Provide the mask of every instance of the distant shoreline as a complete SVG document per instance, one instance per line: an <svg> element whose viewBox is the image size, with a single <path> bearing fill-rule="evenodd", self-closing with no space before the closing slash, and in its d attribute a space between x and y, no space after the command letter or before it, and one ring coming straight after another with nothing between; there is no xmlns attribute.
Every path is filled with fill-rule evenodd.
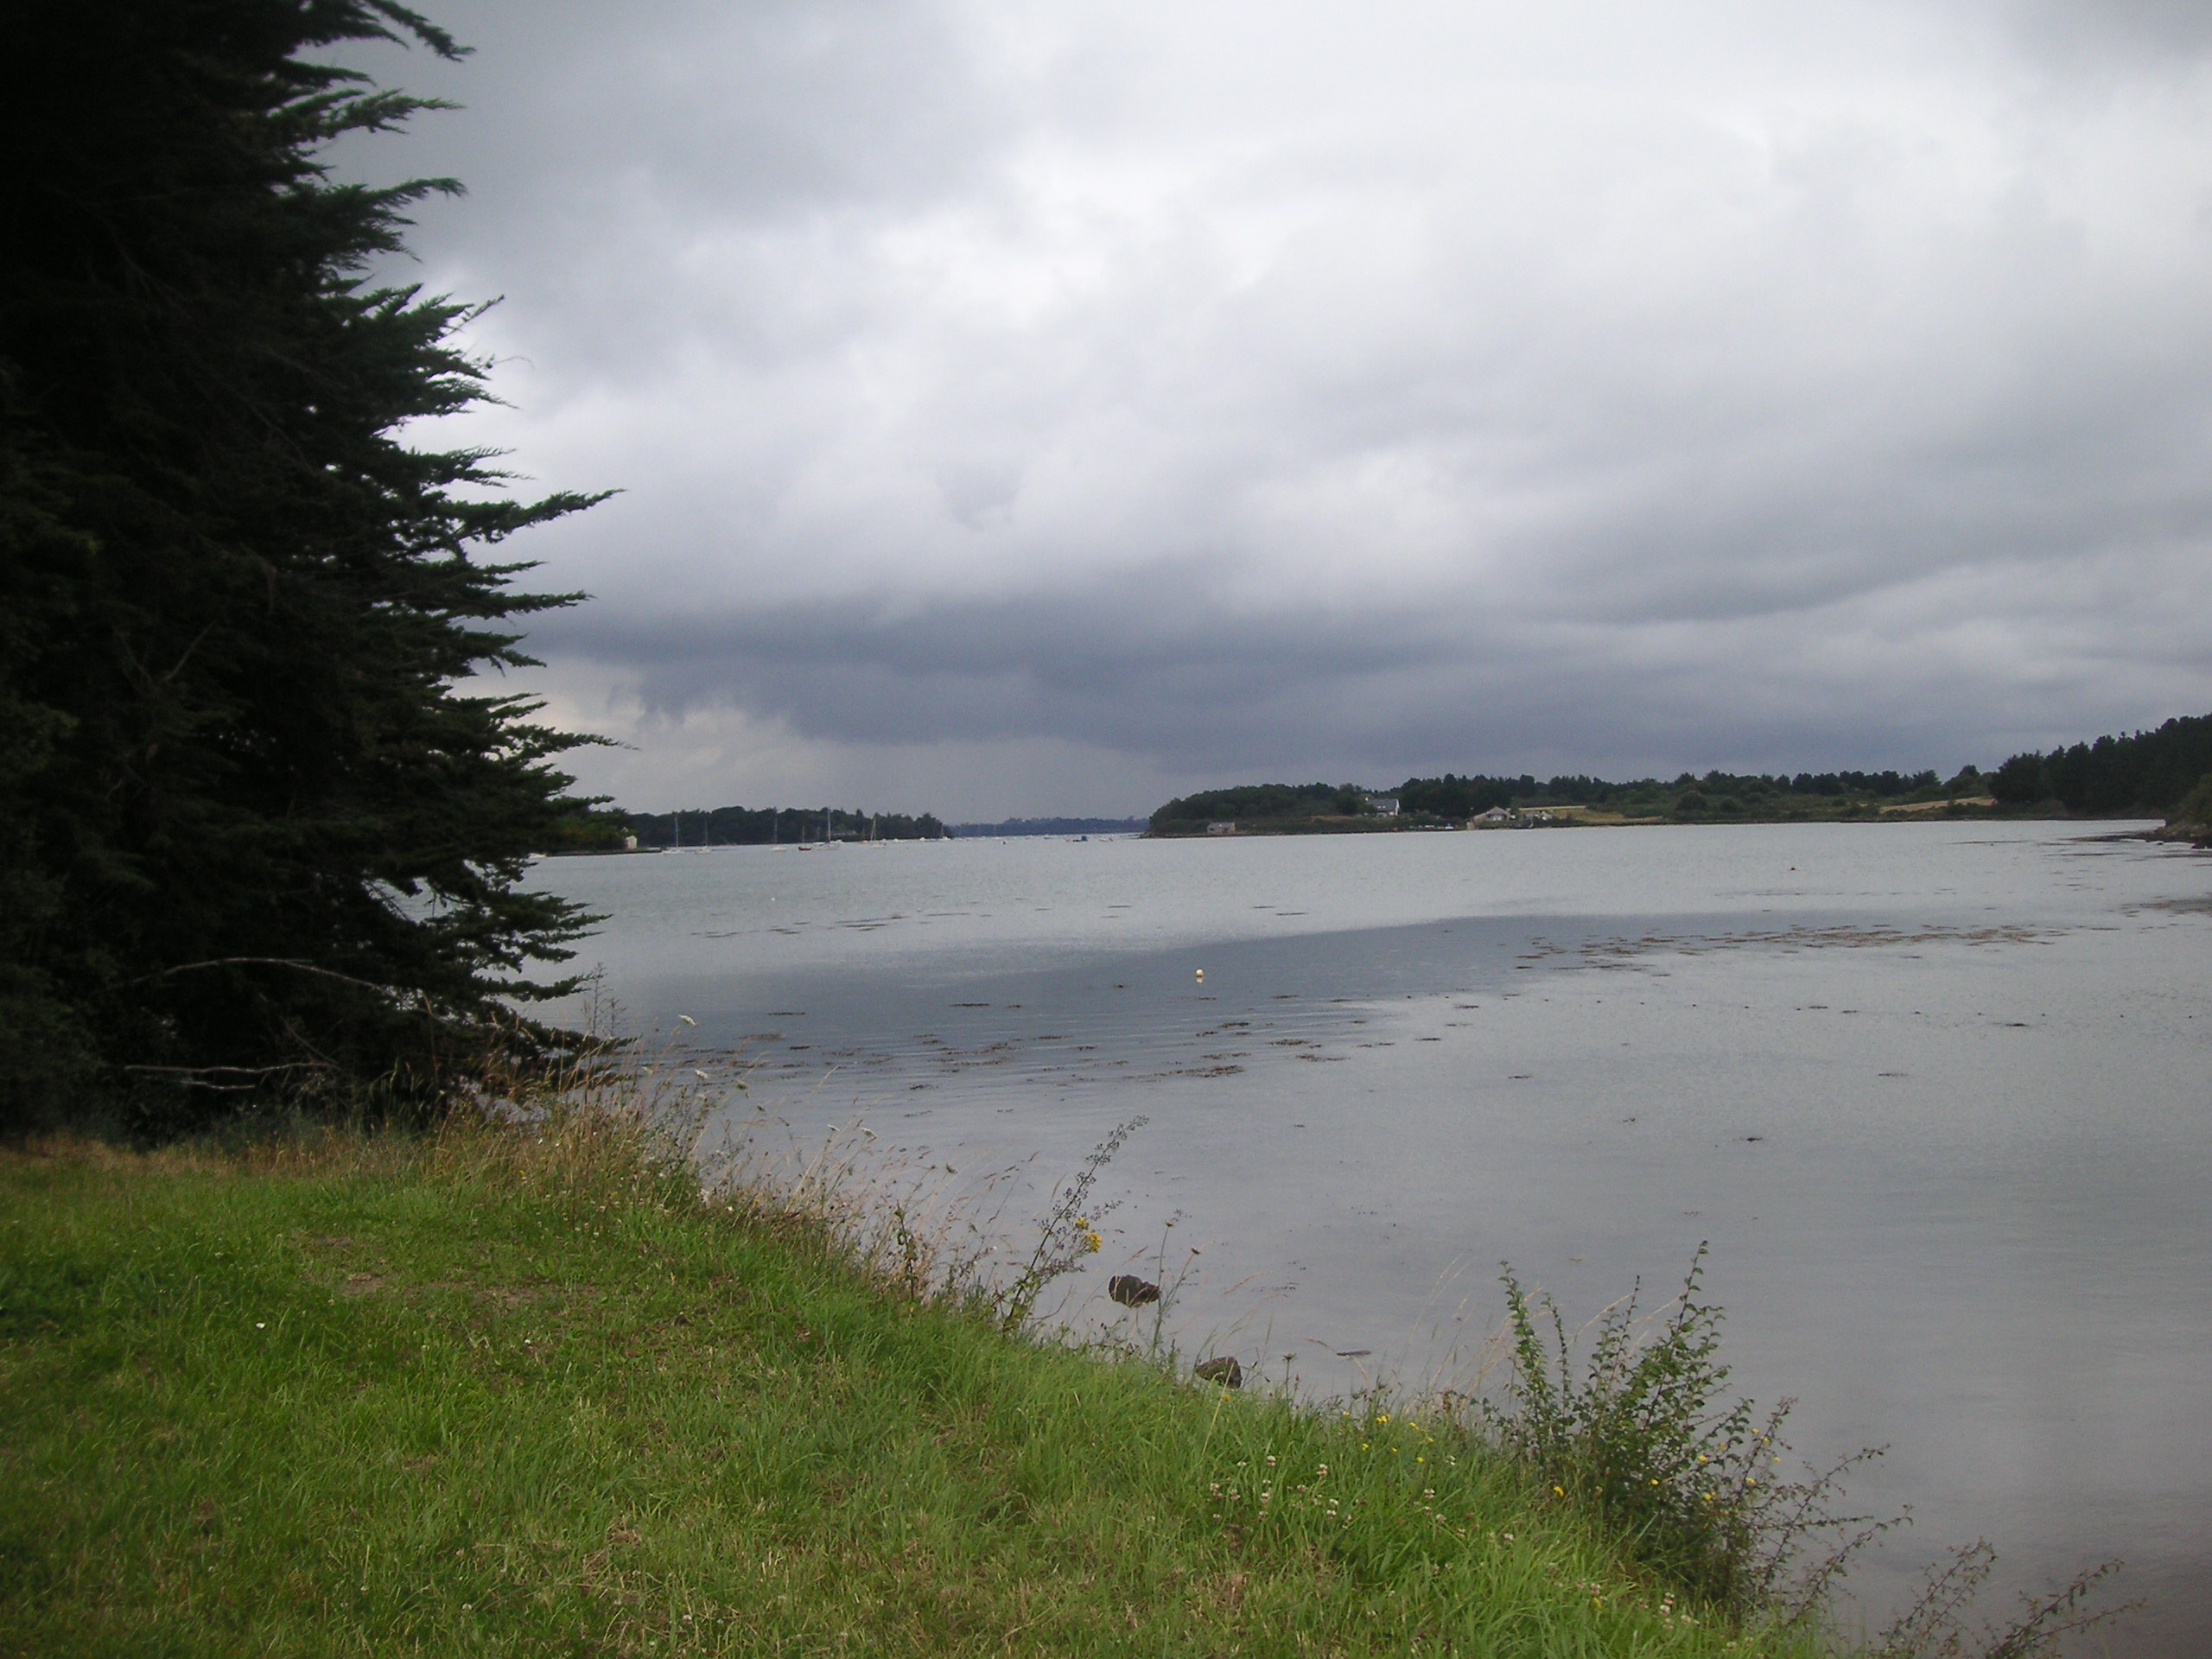
<svg viewBox="0 0 2212 1659"><path fill-rule="evenodd" d="M1424 815L1354 817L1322 815L1272 819L1173 822L1146 830L1147 839L1224 839L1288 836L1491 832L1498 830L1636 827L1923 823L1930 822L2069 822L2087 824L2162 819L2165 815L2155 811L2079 814L2050 805L2007 807L1982 798L1922 803L1874 804L1826 811L1802 810L1777 813L1749 811L1636 815L1573 805L1543 807L1492 819L1447 820ZM2196 841L2202 831L2167 823L2156 829L2124 832L2113 838L2168 841Z"/></svg>

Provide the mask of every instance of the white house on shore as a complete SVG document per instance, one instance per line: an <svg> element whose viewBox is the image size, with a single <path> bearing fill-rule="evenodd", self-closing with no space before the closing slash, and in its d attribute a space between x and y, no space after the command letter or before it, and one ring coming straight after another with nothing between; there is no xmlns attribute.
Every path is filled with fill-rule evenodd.
<svg viewBox="0 0 2212 1659"><path fill-rule="evenodd" d="M1398 797L1369 795L1364 797L1365 804L1370 810L1378 816L1395 817L1400 814L1400 802Z"/></svg>
<svg viewBox="0 0 2212 1659"><path fill-rule="evenodd" d="M1234 821L1213 821L1207 824L1206 832L1207 836L1234 836L1237 830Z"/></svg>

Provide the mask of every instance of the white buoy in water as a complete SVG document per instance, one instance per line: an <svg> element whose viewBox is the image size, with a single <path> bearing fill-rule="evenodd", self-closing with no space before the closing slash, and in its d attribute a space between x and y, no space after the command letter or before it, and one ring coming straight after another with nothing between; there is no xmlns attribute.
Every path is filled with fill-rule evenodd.
<svg viewBox="0 0 2212 1659"><path fill-rule="evenodd" d="M1196 970L1196 979L1198 982L1203 983L1205 976L1205 970L1201 968Z"/></svg>

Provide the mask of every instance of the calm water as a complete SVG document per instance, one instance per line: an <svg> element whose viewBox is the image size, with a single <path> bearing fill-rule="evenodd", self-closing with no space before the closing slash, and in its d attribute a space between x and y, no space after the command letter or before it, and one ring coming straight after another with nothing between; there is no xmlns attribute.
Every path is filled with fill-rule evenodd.
<svg viewBox="0 0 2212 1659"><path fill-rule="evenodd" d="M1100 1268L1201 1247L1181 1334L1318 1393L1446 1373L1497 1320L1501 1260L1587 1318L1641 1277L1664 1294L1705 1239L1738 1385L1764 1401L1796 1395L1794 1440L1818 1459L1883 1442L1891 1450L1850 1485L1861 1507L1916 1517L1853 1582L1876 1618L1942 1546L1989 1537L2007 1586L2034 1586L2108 1555L2126 1558L2125 1593L2151 1605L2107 1641L2118 1655L2212 1651L2212 860L2179 849L2086 838L2065 826L1916 825L1666 829L1198 842L969 842L554 861L537 878L611 915L586 954L634 1020L699 1019L707 1040L755 1057L755 1092L806 1135L861 1117L908 1157L974 1173L1035 1152L1039 1171L1066 1172L1117 1120L1149 1115L1104 1183L1126 1196ZM1092 1293L1069 1316L1095 1325L1111 1306Z"/></svg>

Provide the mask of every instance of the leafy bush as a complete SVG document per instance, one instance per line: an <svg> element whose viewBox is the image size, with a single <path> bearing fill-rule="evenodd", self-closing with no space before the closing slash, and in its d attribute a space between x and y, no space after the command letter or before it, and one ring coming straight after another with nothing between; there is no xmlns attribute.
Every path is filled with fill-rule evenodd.
<svg viewBox="0 0 2212 1659"><path fill-rule="evenodd" d="M2212 772L2208 772L2175 809L2171 821L2177 825L2202 828L2212 827Z"/></svg>
<svg viewBox="0 0 2212 1659"><path fill-rule="evenodd" d="M1865 1522L1835 1515L1829 1507L1841 1470L1876 1452L1862 1452L1831 1471L1798 1482L1780 1472L1789 1448L1778 1433L1794 1402L1785 1399L1760 1421L1750 1399L1722 1403L1728 1368L1719 1362L1720 1312L1698 1298L1706 1246L1700 1245L1679 1297L1647 1337L1635 1292L1598 1319L1585 1373L1579 1378L1560 1311L1548 1294L1532 1299L1509 1268L1503 1275L1512 1333L1511 1409L1487 1402L1479 1408L1496 1442L1523 1460L1558 1499L1595 1509L1620 1529L1638 1560L1709 1604L1742 1612L1777 1604L1808 1539ZM1788 1590L1791 1610L1810 1609L1847 1554L1849 1545Z"/></svg>

